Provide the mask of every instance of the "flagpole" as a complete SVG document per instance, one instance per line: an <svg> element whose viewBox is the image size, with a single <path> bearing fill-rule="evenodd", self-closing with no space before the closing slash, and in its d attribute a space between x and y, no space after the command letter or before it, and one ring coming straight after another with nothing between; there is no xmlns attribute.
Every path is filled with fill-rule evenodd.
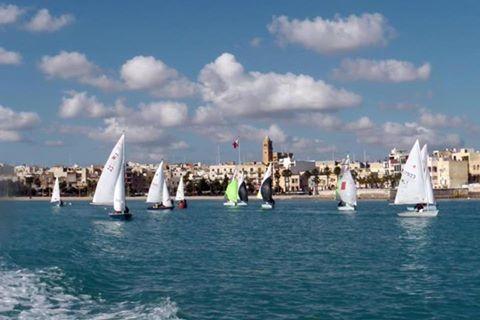
<svg viewBox="0 0 480 320"><path fill-rule="evenodd" d="M241 163L241 153L240 149L241 147L239 142L238 147L238 165L242 164Z"/></svg>

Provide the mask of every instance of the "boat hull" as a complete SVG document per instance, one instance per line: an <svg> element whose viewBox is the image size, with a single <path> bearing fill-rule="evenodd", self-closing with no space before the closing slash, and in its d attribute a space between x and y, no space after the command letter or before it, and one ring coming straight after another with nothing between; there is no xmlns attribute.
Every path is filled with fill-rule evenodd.
<svg viewBox="0 0 480 320"><path fill-rule="evenodd" d="M186 200L182 200L184 201L179 201L177 204L177 208L180 209L185 209L187 208L187 204Z"/></svg>
<svg viewBox="0 0 480 320"><path fill-rule="evenodd" d="M274 208L273 204L267 203L263 203L261 206L262 209L266 210L270 210Z"/></svg>
<svg viewBox="0 0 480 320"><path fill-rule="evenodd" d="M174 209L173 205L172 207L165 207L163 206L155 207L152 206L147 208L148 211L167 211L172 210Z"/></svg>
<svg viewBox="0 0 480 320"><path fill-rule="evenodd" d="M229 202L231 201L223 203L224 206L229 207L236 207L237 205L237 203L233 202Z"/></svg>
<svg viewBox="0 0 480 320"><path fill-rule="evenodd" d="M356 207L354 206L347 205L343 206L338 206L337 209L342 212L354 212L356 211Z"/></svg>
<svg viewBox="0 0 480 320"><path fill-rule="evenodd" d="M109 215L112 219L119 220L131 220L133 215L130 213L119 213L111 212L113 213L109 213Z"/></svg>
<svg viewBox="0 0 480 320"><path fill-rule="evenodd" d="M403 212L398 213L396 214L400 217L417 218L432 217L436 217L438 214L438 210L436 209L433 209L429 210L424 210L420 211L410 210Z"/></svg>

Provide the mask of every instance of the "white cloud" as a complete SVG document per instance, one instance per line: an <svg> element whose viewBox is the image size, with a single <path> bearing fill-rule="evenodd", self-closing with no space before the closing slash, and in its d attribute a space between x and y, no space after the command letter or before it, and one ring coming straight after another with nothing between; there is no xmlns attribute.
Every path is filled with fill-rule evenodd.
<svg viewBox="0 0 480 320"><path fill-rule="evenodd" d="M308 75L297 75L290 73L285 74L252 72L246 72L241 64L237 62L232 54L224 53L213 62L205 66L201 71L199 77L203 100L220 113L231 118L238 116L261 117L269 116L277 117L289 113L303 111L325 111L357 106L361 101L361 97L344 89L337 89L321 80L316 80ZM200 111L205 112L205 108Z"/></svg>
<svg viewBox="0 0 480 320"><path fill-rule="evenodd" d="M25 10L19 7L14 5L10 5L0 4L0 25L3 25L15 23L24 12Z"/></svg>
<svg viewBox="0 0 480 320"><path fill-rule="evenodd" d="M162 61L150 56L137 56L123 63L120 73L122 78L129 89L138 90L148 90L154 95L159 97L176 98L187 97L195 94L196 88L195 84L191 82L186 78L178 73L175 69L169 67Z"/></svg>
<svg viewBox="0 0 480 320"><path fill-rule="evenodd" d="M41 70L46 76L51 78L70 79L76 80L82 83L91 85L105 90L116 89L120 87L120 84L114 80L101 73L100 68L88 60L84 54L77 52L73 52L61 51L60 53L54 56L43 56L39 66Z"/></svg>
<svg viewBox="0 0 480 320"><path fill-rule="evenodd" d="M10 51L8 51L2 47L0 47L0 64L15 65L17 65L21 63L22 58L20 54L16 52Z"/></svg>
<svg viewBox="0 0 480 320"><path fill-rule="evenodd" d="M94 140L113 141L117 140L120 135L124 132L126 132L129 142L134 143L152 143L160 141L165 135L164 131L155 126L149 125L138 125L130 122L125 118L121 117L115 118L111 117L104 120L104 127L93 130L89 133L89 137Z"/></svg>
<svg viewBox="0 0 480 320"><path fill-rule="evenodd" d="M0 129L0 142L18 142L24 140L24 139L19 132L11 130L4 130Z"/></svg>
<svg viewBox="0 0 480 320"><path fill-rule="evenodd" d="M417 138L423 143L427 143L432 146L440 147L460 145L462 141L459 135L454 133L444 133L421 125L415 122L395 123L397 122L387 122L378 127L376 126L370 130L357 131L357 138L359 142L369 144L391 148L395 147L409 149Z"/></svg>
<svg viewBox="0 0 480 320"><path fill-rule="evenodd" d="M321 113L304 113L306 114L297 115L295 119L298 123L307 125L312 126L316 128L326 130L324 131L347 132L349 131L354 132L373 129L375 125L371 119L367 116L363 116L356 120L349 122L345 123L342 119L334 115Z"/></svg>
<svg viewBox="0 0 480 320"><path fill-rule="evenodd" d="M420 123L425 126L432 128L457 127L463 124L467 125L467 121L463 120L460 116L449 116L444 114L438 113L433 113L427 109L423 108L420 111Z"/></svg>
<svg viewBox="0 0 480 320"><path fill-rule="evenodd" d="M418 67L410 62L390 59L386 60L349 59L346 59L342 61L340 68L332 70L334 78L341 80L349 80L353 81L358 80L363 80L379 82L393 82L395 83L422 80L426 80L430 77L431 67L429 63L425 63Z"/></svg>
<svg viewBox="0 0 480 320"><path fill-rule="evenodd" d="M24 139L20 131L28 130L32 129L37 126L40 121L40 117L36 113L30 112L17 112L9 108L0 105L0 141L6 141L13 142L25 140Z"/></svg>
<svg viewBox="0 0 480 320"><path fill-rule="evenodd" d="M333 131L341 129L343 122L340 118L334 115L318 112L313 113L304 113L296 115L295 119L298 123L307 125L311 126L328 131Z"/></svg>
<svg viewBox="0 0 480 320"><path fill-rule="evenodd" d="M365 116L362 117L356 120L346 124L345 129L348 130L353 131L357 131L368 130L374 128L375 125L369 117Z"/></svg>
<svg viewBox="0 0 480 320"><path fill-rule="evenodd" d="M246 139L251 140L261 141L266 137L264 136L268 136L274 141L280 143L284 143L287 139L287 135L276 123L265 129L261 128L259 129L249 125L242 125L238 126L237 131L239 136Z"/></svg>
<svg viewBox="0 0 480 320"><path fill-rule="evenodd" d="M213 125L223 124L227 123L223 115L215 108L211 106L200 106L195 110L195 114L193 120L191 121L195 124L202 125Z"/></svg>
<svg viewBox="0 0 480 320"><path fill-rule="evenodd" d="M140 127L143 125L157 127L173 127L185 124L188 120L188 109L187 104L169 101L152 102L148 104L141 104L136 108L132 108L125 105L122 100L117 100L114 106L107 106L96 98L96 96L90 96L85 92L69 91L67 96L62 97L62 102L59 108L59 115L63 118L114 118L118 120L115 124L122 123L128 123L132 126L136 126Z"/></svg>
<svg viewBox="0 0 480 320"><path fill-rule="evenodd" d="M74 16L70 14L63 14L57 17L52 16L47 9L40 9L37 13L26 25L27 29L33 32L53 32L58 30L74 22Z"/></svg>
<svg viewBox="0 0 480 320"><path fill-rule="evenodd" d="M95 96L88 96L86 92L82 92L70 91L68 93L68 97L63 96L62 102L59 108L59 113L60 117L65 118L78 118L82 117L89 118L101 118L111 114L111 110L108 109L103 103L99 102Z"/></svg>
<svg viewBox="0 0 480 320"><path fill-rule="evenodd" d="M308 19L302 20L295 19L291 20L286 16L274 17L271 24L268 27L269 32L275 35L281 44L298 44L308 49L324 54L328 54L343 51L349 51L364 47L386 44L393 34L393 29L389 26L385 17L378 13L366 13L359 16L353 15L343 18L337 15L333 20L324 19L321 17L317 17L312 20Z"/></svg>
<svg viewBox="0 0 480 320"><path fill-rule="evenodd" d="M289 142L287 146L288 146L288 150L294 152L296 156L316 156L320 154L330 153L337 150L336 146L327 144L323 140L317 139L310 139L302 137L292 137Z"/></svg>
<svg viewBox="0 0 480 320"><path fill-rule="evenodd" d="M147 123L152 122L159 122L157 123L164 127L169 127L178 126L184 124L188 119L188 109L186 104L175 102L154 102L149 104L143 105L140 106L140 113L143 122Z"/></svg>

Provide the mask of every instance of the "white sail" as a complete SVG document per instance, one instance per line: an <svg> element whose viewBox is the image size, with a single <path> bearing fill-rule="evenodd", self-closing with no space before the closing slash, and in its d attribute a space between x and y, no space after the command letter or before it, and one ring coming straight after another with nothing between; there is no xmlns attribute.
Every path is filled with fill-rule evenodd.
<svg viewBox="0 0 480 320"><path fill-rule="evenodd" d="M424 180L424 173L420 151L419 141L417 140L412 148L402 171L402 174L395 199L395 204L410 204L425 203L426 201L425 185Z"/></svg>
<svg viewBox="0 0 480 320"><path fill-rule="evenodd" d="M243 172L239 172L241 173L237 173L238 179L238 187L237 190L238 188L237 192L239 190L241 186L244 181L244 176Z"/></svg>
<svg viewBox="0 0 480 320"><path fill-rule="evenodd" d="M149 189L147 198L146 202L149 203L161 203L162 201L162 193L164 177L163 174L163 161L162 161L157 169L153 178Z"/></svg>
<svg viewBox="0 0 480 320"><path fill-rule="evenodd" d="M261 187L267 178L268 179L272 174L272 164L269 164L267 170L264 175L258 191L257 196L258 199L262 199L261 192Z"/></svg>
<svg viewBox="0 0 480 320"><path fill-rule="evenodd" d="M183 174L180 178L176 193L175 200L177 201L181 201L185 200L184 191L184 189Z"/></svg>
<svg viewBox="0 0 480 320"><path fill-rule="evenodd" d="M57 176L56 178L53 190L52 192L51 203L57 202L61 202L60 193L59 179Z"/></svg>
<svg viewBox="0 0 480 320"><path fill-rule="evenodd" d="M98 205L113 205L115 192L117 183L119 184L118 188L122 188L120 184L124 185L124 181L119 181L119 177L121 173L124 173L124 161L123 157L124 153L124 142L125 136L122 135L113 149L104 167L96 188L92 203Z"/></svg>
<svg viewBox="0 0 480 320"><path fill-rule="evenodd" d="M162 202L163 206L168 207L172 207L172 201L171 201L169 192L166 181L164 178L163 183Z"/></svg>
<svg viewBox="0 0 480 320"><path fill-rule="evenodd" d="M125 203L125 164L123 158L124 158L122 154L122 156L122 163L120 171L115 185L114 196L113 206L115 211L118 212L124 212L126 204Z"/></svg>
<svg viewBox="0 0 480 320"><path fill-rule="evenodd" d="M355 182L348 167L348 161L345 165L345 170L341 173L338 185L338 193L341 200L347 204L351 206L357 206L357 191Z"/></svg>
<svg viewBox="0 0 480 320"><path fill-rule="evenodd" d="M429 204L435 204L435 199L434 197L432 183L430 173L428 169L428 149L426 144L422 147L421 153L422 163L424 174L425 191L426 195L426 203Z"/></svg>

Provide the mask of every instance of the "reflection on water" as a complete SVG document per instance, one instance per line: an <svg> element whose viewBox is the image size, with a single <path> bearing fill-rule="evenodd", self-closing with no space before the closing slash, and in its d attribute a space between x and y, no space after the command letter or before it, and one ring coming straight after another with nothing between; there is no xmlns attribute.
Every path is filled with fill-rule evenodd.
<svg viewBox="0 0 480 320"><path fill-rule="evenodd" d="M123 221L109 220L97 220L92 222L94 228L94 232L101 236L107 235L114 236L120 238L124 235L125 222Z"/></svg>
<svg viewBox="0 0 480 320"><path fill-rule="evenodd" d="M424 285L423 284L430 281L428 270L428 262L426 258L426 255L431 245L431 238L429 232L434 219L427 218L396 218L403 231L400 238L404 252L402 262L403 262L400 266L400 270L404 275L405 279L402 285L398 287L398 289L408 295L415 294L426 294Z"/></svg>

